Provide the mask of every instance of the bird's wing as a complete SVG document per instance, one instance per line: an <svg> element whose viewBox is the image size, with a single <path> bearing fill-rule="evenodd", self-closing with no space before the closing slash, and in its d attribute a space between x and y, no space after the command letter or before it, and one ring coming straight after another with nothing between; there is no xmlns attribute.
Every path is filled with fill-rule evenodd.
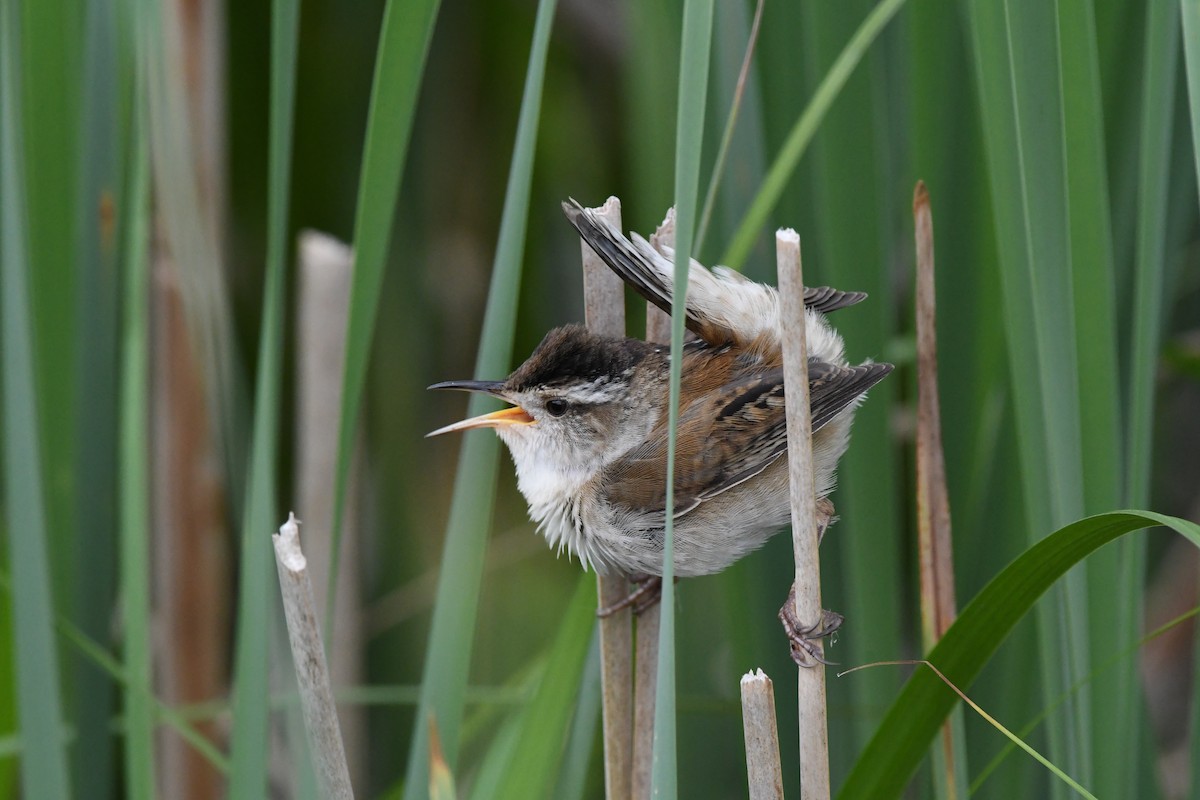
<svg viewBox="0 0 1200 800"><path fill-rule="evenodd" d="M675 494L676 519L706 501L762 472L785 452L787 444L783 378L780 368L737 379L683 410L678 425ZM607 468L604 481L610 503L641 518L662 519L665 509L666 421L662 422L643 444ZM810 358L809 375L812 428L815 433L892 370L891 364L869 364L841 367Z"/></svg>
<svg viewBox="0 0 1200 800"><path fill-rule="evenodd" d="M827 313L854 305L866 299L868 295L863 292L838 290L831 287L806 287L804 293L804 302L805 306L823 313Z"/></svg>
<svg viewBox="0 0 1200 800"><path fill-rule="evenodd" d="M721 267L709 270L693 259L690 264L686 316L686 326L703 340L715 346L730 344L747 344L767 331L774 332L778 326L777 293L774 288L748 280L734 271ZM636 234L631 239L590 210L572 200L563 204L565 214L584 240L610 268L647 300L667 312L671 312L674 278L673 251L668 248L661 252ZM805 305L817 311L828 312L861 302L867 295L861 292L846 292L826 287L805 288Z"/></svg>

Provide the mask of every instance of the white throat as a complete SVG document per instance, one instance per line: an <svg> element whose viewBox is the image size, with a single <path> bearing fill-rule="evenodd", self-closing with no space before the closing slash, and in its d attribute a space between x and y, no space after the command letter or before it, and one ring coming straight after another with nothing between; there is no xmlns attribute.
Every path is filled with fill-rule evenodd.
<svg viewBox="0 0 1200 800"><path fill-rule="evenodd" d="M505 435L501 437L508 446L516 469L519 490L526 500L530 516L551 547L560 555L564 549L571 555L578 557L586 570L598 566L598 555L590 545L584 529L582 502L585 486L599 473L603 466L599 459L592 462L567 466L566 453L556 448L539 447L537 442L516 433Z"/></svg>

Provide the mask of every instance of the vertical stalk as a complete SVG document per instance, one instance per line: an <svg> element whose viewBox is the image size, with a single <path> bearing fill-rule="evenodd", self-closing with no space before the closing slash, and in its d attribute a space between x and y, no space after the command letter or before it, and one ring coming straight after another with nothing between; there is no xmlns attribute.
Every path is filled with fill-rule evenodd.
<svg viewBox="0 0 1200 800"><path fill-rule="evenodd" d="M784 800L782 770L772 680L761 670L743 675L740 684L745 745L747 757L748 797L752 800Z"/></svg>
<svg viewBox="0 0 1200 800"><path fill-rule="evenodd" d="M950 511L941 431L937 349L933 227L929 196L923 181L918 181L913 200L916 246L916 309L918 388L916 455L917 502L923 650L930 651L953 622L956 614ZM961 709L955 709L942 727L942 741L933 752L935 793L942 798L966 798L967 789L963 723Z"/></svg>
<svg viewBox="0 0 1200 800"><path fill-rule="evenodd" d="M633 726L632 666L633 660L632 613L628 608L600 620L600 643L606 799L623 800L632 796ZM623 336L625 332L624 297L623 283L586 243L581 242L583 267L585 318L587 326L597 333L610 336ZM600 607L612 606L625 598L630 591L628 579L619 575L602 576L597 575L597 594ZM621 208L618 198L610 197L604 205L596 209L597 214L620 231L621 227Z"/></svg>
<svg viewBox="0 0 1200 800"><path fill-rule="evenodd" d="M803 285L799 235L793 230L784 228L775 234L780 300L786 406L793 548L795 560L795 611L800 621L819 621L822 613L816 508L811 442L811 415L809 397ZM810 667L800 667L798 673L799 752L800 760L801 796L804 800L829 798L830 794L825 672L820 663ZM817 647L823 647L819 639L814 641Z"/></svg>

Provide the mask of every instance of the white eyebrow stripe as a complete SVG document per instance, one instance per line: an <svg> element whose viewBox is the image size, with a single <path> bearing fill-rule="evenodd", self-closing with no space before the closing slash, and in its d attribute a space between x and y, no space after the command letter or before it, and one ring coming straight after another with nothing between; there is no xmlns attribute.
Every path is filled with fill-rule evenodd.
<svg viewBox="0 0 1200 800"><path fill-rule="evenodd" d="M607 377L601 377L587 384L579 386L573 386L564 391L562 396L573 402L588 404L611 402L619 397L623 391L623 384L619 382L613 382Z"/></svg>

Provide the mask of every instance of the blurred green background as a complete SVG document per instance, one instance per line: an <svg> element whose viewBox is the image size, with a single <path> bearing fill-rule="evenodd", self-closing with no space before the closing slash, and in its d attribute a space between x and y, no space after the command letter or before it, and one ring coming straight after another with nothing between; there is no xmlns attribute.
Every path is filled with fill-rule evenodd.
<svg viewBox="0 0 1200 800"><path fill-rule="evenodd" d="M0 797L312 796L266 535L305 500L299 487L300 427L297 234L316 228L358 248L347 378L336 364L314 382L361 392L361 404L333 405L316 430L342 431L343 460L320 462L326 494L351 465L337 621L352 633L331 655L350 685L338 685L358 796L420 795L408 756L425 725L415 709L433 675L465 674L463 722L438 720L460 795L488 796L537 722L520 720L554 642L589 636L590 614L567 613L582 572L534 534L505 455L493 473L496 446L422 436L467 414L465 398L425 392L436 380L504 377L554 325L583 320L578 244L558 205L569 196L589 206L620 196L625 228L649 234L674 200L682 0L542 1L549 39L538 92L533 0L344 3L3 0L2 164L4 539L0 624ZM1033 541L1087 514L1137 507L1200 521L1200 261L1195 120L1200 117L1200 3L907 0L862 50L844 86L824 83L874 3L768 0L699 260L721 262L745 223L756 237L739 269L773 283L772 231L785 225L801 232L806 283L870 292L869 301L835 316L851 361L890 360L900 367L861 409L834 501L841 519L823 543L824 603L848 618L828 656L845 666L921 655L914 488L913 184L929 185L937 244L940 381L959 608ZM1072 573L1005 642L969 693L1100 797L1198 797L1191 620L1137 648L1139 636L1197 605L1199 560L1179 536L1158 532L1112 545ZM794 571L787 535L718 576L682 582L677 589L678 783L682 797L739 797L746 791L737 680L756 666L774 676L787 795L797 796L794 670L775 616ZM594 649L572 674L535 781L549 796L603 796ZM912 669L887 667L829 679L831 772L837 789ZM699 194L709 186L756 6L730 0L714 7L710 66L707 82ZM978 797L1048 796L1063 789L1020 753L989 767L1006 742L990 725L966 715L965 771ZM765 220L745 216L812 97L816 130ZM487 545L467 562L447 558L453 496ZM427 657L439 582L464 608L445 612L454 665ZM909 796L946 796L934 771L923 765ZM331 507L304 527L305 543L330 529ZM314 321L339 347L344 316ZM455 493L456 475L472 457L481 469ZM478 351L490 347L491 373L475 375ZM641 335L641 313L630 297L630 334ZM517 136L523 101L532 125ZM395 57L376 73L381 45Z"/></svg>

